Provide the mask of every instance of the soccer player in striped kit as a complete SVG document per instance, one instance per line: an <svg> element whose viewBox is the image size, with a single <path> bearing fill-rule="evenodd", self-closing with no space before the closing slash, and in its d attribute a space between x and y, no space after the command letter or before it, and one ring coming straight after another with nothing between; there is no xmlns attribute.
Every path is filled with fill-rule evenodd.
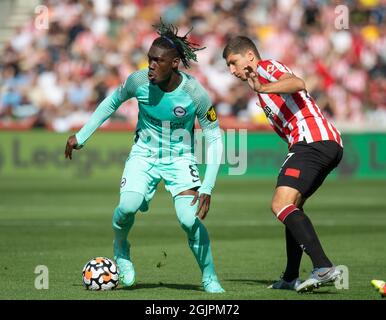
<svg viewBox="0 0 386 320"><path fill-rule="evenodd" d="M304 81L298 77L285 65L272 59L262 60L256 47L252 40L243 36L237 36L229 40L223 52L223 56L231 73L242 81L247 81L250 87L256 92L262 107L271 125L281 138L288 143L289 152L280 170L271 205L272 211L285 226L287 258L287 267L280 280L271 285L270 288L295 290L299 292L309 291L322 285L336 280L341 275L326 255L310 220L303 210L304 203L320 186L328 175L339 163L343 154L343 146L339 131L325 118L312 98L306 90ZM302 283L299 279L299 269L303 250L310 256L314 268L309 278Z"/></svg>

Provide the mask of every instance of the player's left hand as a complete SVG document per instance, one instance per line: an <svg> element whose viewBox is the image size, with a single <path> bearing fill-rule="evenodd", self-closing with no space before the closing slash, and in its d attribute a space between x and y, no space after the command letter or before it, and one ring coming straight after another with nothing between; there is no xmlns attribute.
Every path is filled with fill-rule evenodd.
<svg viewBox="0 0 386 320"><path fill-rule="evenodd" d="M70 158L68 159L72 160L72 153L73 149L74 149L78 150L82 148L82 146L78 145L78 142L75 135L73 135L68 138L65 149L65 158Z"/></svg>
<svg viewBox="0 0 386 320"><path fill-rule="evenodd" d="M245 75L247 78L248 83L249 85L254 91L259 92L259 89L260 91L262 85L261 84L258 79L258 77L256 73L252 68L251 66L247 66L244 68L245 74Z"/></svg>
<svg viewBox="0 0 386 320"><path fill-rule="evenodd" d="M208 212L210 207L211 195L205 194L203 193L201 194L200 195L198 191L195 195L194 199L192 201L191 205L194 205L197 201L198 199L199 203L198 208L195 215L201 220L204 220Z"/></svg>

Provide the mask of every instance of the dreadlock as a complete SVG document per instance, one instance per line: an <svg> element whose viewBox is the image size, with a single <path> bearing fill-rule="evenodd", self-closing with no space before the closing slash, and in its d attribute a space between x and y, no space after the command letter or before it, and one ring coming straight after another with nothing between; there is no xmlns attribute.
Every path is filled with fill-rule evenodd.
<svg viewBox="0 0 386 320"><path fill-rule="evenodd" d="M199 48L197 44L188 41L187 37L193 29L192 27L184 36L178 36L178 28L172 24L166 25L160 18L160 23L154 26L159 36L155 41L154 39L153 45L167 49L175 49L179 57L180 57L185 68L190 68L190 60L197 62L197 56L194 52L205 49L205 47Z"/></svg>

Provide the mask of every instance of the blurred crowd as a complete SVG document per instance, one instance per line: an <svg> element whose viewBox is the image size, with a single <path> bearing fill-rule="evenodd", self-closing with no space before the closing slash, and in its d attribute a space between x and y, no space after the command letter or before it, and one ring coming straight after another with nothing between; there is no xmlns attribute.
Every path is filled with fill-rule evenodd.
<svg viewBox="0 0 386 320"><path fill-rule="evenodd" d="M48 29L36 24L37 14L28 23L14 32L14 36L6 43L0 58L0 124L27 123L34 127L47 127L59 131L66 131L83 125L97 105L134 71L147 66L147 52L156 35L152 26L162 17L164 22L176 24L183 35L193 26L190 40L207 48L198 52L198 61L187 71L197 77L209 91L220 117L239 123L266 124L265 116L256 105L257 100L246 85L231 76L222 57L222 50L228 38L238 34L249 36L255 41L263 59L273 58L285 63L299 76L305 80L307 88L325 114L334 121L359 127L367 122L386 126L386 2L381 0L334 1L320 0L153 0L46 0L41 3L48 8ZM125 103L108 122L113 123L136 123L138 110L134 100ZM343 21L345 12L349 13L347 22Z"/></svg>

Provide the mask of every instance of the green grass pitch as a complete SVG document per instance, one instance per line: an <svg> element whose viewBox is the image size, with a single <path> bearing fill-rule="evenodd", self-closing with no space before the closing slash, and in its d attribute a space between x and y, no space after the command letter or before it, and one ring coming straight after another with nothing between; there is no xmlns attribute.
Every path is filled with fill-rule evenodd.
<svg viewBox="0 0 386 320"><path fill-rule="evenodd" d="M285 261L284 228L268 210L275 181L220 179L213 195L211 209L205 222L210 234L217 271L226 293L222 295L210 295L202 292L200 285L200 273L188 246L184 233L177 221L170 196L160 184L148 214L138 214L130 237L132 244L132 257L137 271L137 285L129 290L118 289L107 292L94 292L85 290L81 281L82 267L89 259L98 256L112 257L112 241L111 216L118 199L117 176L109 179L93 178L85 180L62 177L61 179L47 177L39 179L21 176L17 177L2 177L0 183L0 241L1 299L249 299L380 299L380 295L371 288L370 281L375 278L386 279L386 256L385 252L386 216L385 181L350 181L328 180L304 208L314 223L328 256L338 265L346 265L349 269L349 290L338 290L333 287L320 288L316 293L300 295L294 292L269 290L265 288L283 272ZM49 290L38 290L33 286L37 276L34 272L36 265L46 265L49 270ZM311 270L309 258L304 255L301 270L301 278L305 278Z"/></svg>

